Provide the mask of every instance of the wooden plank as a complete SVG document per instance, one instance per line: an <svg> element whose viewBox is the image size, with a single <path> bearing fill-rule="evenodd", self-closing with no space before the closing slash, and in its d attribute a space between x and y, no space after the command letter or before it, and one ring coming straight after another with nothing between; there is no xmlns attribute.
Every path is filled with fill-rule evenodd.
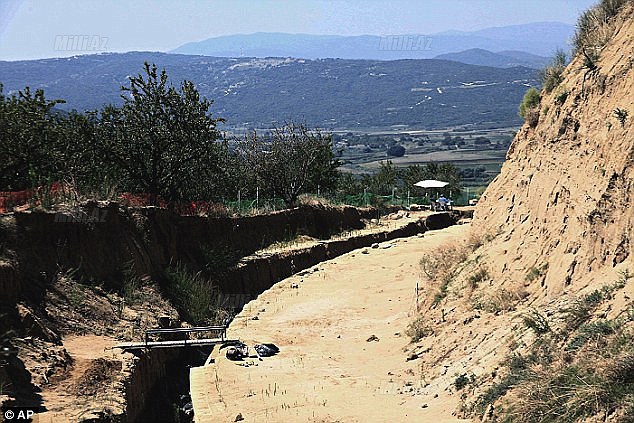
<svg viewBox="0 0 634 423"><path fill-rule="evenodd" d="M155 348L170 348L183 347L202 346L215 345L227 342L236 342L239 340L226 340L222 338L217 338L213 339L189 339L183 340L161 341L138 342L132 343L124 343L116 345L112 348L116 348L126 350L138 349Z"/></svg>
<svg viewBox="0 0 634 423"><path fill-rule="evenodd" d="M226 326L210 326L206 327L202 327L180 328L165 328L149 329L144 332L149 334L162 333L182 333L193 332L216 331L226 331Z"/></svg>
<svg viewBox="0 0 634 423"><path fill-rule="evenodd" d="M149 329L145 331L145 343L150 342L149 338L151 334L154 335L170 333L184 333L207 332L219 332L220 338L224 340L226 337L226 326L208 326L204 327L178 328L163 328Z"/></svg>

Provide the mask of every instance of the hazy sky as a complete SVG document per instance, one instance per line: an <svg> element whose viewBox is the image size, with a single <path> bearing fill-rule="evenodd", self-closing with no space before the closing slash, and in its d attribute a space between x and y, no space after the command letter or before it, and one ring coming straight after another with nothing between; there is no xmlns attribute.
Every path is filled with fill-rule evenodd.
<svg viewBox="0 0 634 423"><path fill-rule="evenodd" d="M500 26L533 22L556 21L574 24L579 14L598 0L337 0L118 0L0 0L0 60L15 60L66 56L85 53L88 51L65 51L55 46L67 35L81 35L91 50L121 52L133 50L152 51L168 51L185 43L222 35L259 32L277 32L350 35L372 34L378 35L427 34L449 30L474 30L494 26Z"/></svg>

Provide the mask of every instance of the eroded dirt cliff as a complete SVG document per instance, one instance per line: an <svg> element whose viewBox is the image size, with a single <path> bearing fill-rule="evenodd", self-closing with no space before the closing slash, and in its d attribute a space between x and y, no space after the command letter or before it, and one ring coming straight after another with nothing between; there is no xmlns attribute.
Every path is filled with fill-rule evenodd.
<svg viewBox="0 0 634 423"><path fill-rule="evenodd" d="M622 6L617 14L605 19L598 28L608 41L597 50L581 49L562 73L562 81L549 93L541 91L537 119L529 119L516 135L500 175L489 186L475 211L472 237L463 244L454 243L422 257L421 266L426 282L419 318L409 326L415 341L409 351L417 355L420 372L441 397L460 397L461 403L453 415L486 421L634 421L634 293L633 272L634 209L630 206L634 193L634 1L605 1L599 7Z"/></svg>

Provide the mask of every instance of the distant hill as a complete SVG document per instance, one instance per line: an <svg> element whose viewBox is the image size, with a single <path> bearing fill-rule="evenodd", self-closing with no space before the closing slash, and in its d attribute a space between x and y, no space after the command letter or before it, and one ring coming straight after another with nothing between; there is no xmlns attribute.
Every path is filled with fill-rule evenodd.
<svg viewBox="0 0 634 423"><path fill-rule="evenodd" d="M547 57L540 56L518 51L504 51L496 53L482 49L470 49L461 52L444 54L436 56L435 59L450 60L468 64L506 68L518 66L523 66L536 69L540 69L547 65L551 59Z"/></svg>
<svg viewBox="0 0 634 423"><path fill-rule="evenodd" d="M528 24L491 28L471 32L451 31L433 34L412 34L390 35L384 37L373 35L345 36L273 33L257 33L245 35L222 36L185 44L175 49L171 53L227 57L291 57L312 59L325 58L366 59L383 60L432 58L442 54L458 52L471 49L483 49L495 52L508 50L525 52L536 55L550 57L557 48L567 49L567 43L574 31L574 26L556 22L541 22Z"/></svg>
<svg viewBox="0 0 634 423"><path fill-rule="evenodd" d="M48 98L61 98L68 101L61 108L82 110L99 108L106 103L121 104L120 87L127 84L127 77L141 72L143 61L149 61L166 68L172 83L176 84L185 79L194 81L201 93L215 101L211 112L227 119L226 127L266 127L289 118L304 119L308 124L329 128L383 128L399 125L403 128L434 129L461 126L476 128L502 127L519 125L521 121L517 114L518 105L528 86L537 85L534 69L519 67L505 69L472 65L442 60L413 60L381 61L336 59L314 60L283 58L224 58L141 52L77 56L68 58L10 62L0 62L0 73L5 93L29 86L33 89L43 88Z"/></svg>

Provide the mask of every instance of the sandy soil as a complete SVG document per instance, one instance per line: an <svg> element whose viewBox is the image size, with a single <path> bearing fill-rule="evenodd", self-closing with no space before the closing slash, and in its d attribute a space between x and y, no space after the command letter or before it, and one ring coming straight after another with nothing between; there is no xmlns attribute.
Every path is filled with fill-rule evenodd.
<svg viewBox="0 0 634 423"><path fill-rule="evenodd" d="M358 250L316 266L303 275L297 275L280 282L246 306L229 327L228 337L240 339L251 346L259 342L273 342L281 348L279 355L262 359L250 358L241 363L228 361L221 352L214 352L215 364L191 370L192 396L198 422L234 421L239 413L245 421L290 422L383 422L387 421L444 422L461 421L451 416L459 401L458 395L436 385L427 385L416 360L406 361L406 348L410 340L404 333L416 310L415 287L420 279L418 261L422 253L444 243L463 237L468 226L461 225L383 244L377 249ZM291 284L298 284L300 288L291 288Z"/></svg>
<svg viewBox="0 0 634 423"><path fill-rule="evenodd" d="M35 421L40 423L49 422L73 422L85 417L93 411L92 407L98 411L101 402L95 401L97 392L86 393L86 388L91 389L90 382L85 379L97 359L104 359L116 363L120 361L120 354L111 348L118 342L114 338L95 335L86 335L84 336L68 336L63 339L63 344L73 361L71 368L65 373L52 379L50 385L45 386L41 394L43 402L49 411L37 415ZM113 396L109 402L111 409L121 411L124 405L119 399ZM101 390L98 397L102 397ZM95 386L96 390L100 387Z"/></svg>

